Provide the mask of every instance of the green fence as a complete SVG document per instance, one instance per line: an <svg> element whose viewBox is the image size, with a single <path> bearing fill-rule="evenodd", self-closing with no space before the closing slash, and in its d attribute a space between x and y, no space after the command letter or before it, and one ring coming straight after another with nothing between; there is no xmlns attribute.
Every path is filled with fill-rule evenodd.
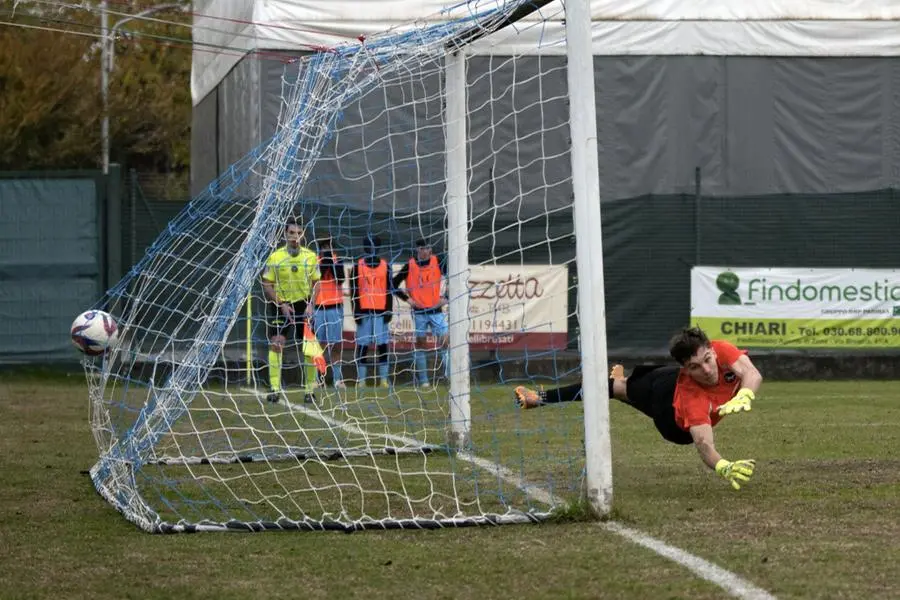
<svg viewBox="0 0 900 600"><path fill-rule="evenodd" d="M125 173L123 186L124 190L122 202L122 228L121 233L123 262L126 272L142 258L147 249L175 216L179 213L189 200L185 183L165 175L140 173L133 169Z"/></svg>
<svg viewBox="0 0 900 600"><path fill-rule="evenodd" d="M896 243L900 224L900 195L897 190L888 189L847 194L799 194L720 198L694 195L650 196L603 204L604 261L610 349L623 354L640 354L649 350L664 355L669 334L689 321L690 312L690 268L695 265L745 267L900 268L900 244Z"/></svg>
<svg viewBox="0 0 900 600"><path fill-rule="evenodd" d="M68 336L69 326L76 315L90 307L104 291L117 282L144 253L146 249L187 201L186 194L179 197L161 193L160 176L142 178L133 171L127 174L117 165L112 165L108 177L97 171L0 172L0 364L69 362L78 360ZM149 196L144 190L149 186L156 196Z"/></svg>

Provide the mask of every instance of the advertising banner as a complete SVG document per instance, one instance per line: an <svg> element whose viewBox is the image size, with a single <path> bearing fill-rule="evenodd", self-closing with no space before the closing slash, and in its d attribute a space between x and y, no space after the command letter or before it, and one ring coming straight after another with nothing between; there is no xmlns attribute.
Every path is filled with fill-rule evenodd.
<svg viewBox="0 0 900 600"><path fill-rule="evenodd" d="M691 274L691 323L705 330L710 337L727 340L741 347L813 348L900 348L900 271L867 269L740 268L704 267L693 267Z"/></svg>
<svg viewBox="0 0 900 600"><path fill-rule="evenodd" d="M565 349L568 338L568 266L548 265L472 265L469 274L469 341L471 350L502 349ZM394 316L390 324L392 343L396 349L411 348L414 340L414 326L411 307L394 296ZM345 284L344 339L352 342L356 328L349 296L349 284ZM403 266L396 263L392 268L395 275ZM437 341L429 337L429 344Z"/></svg>

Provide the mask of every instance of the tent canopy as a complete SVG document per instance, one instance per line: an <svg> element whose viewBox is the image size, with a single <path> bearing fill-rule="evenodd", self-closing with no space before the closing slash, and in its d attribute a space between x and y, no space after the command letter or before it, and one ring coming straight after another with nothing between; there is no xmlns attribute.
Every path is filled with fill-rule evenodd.
<svg viewBox="0 0 900 600"><path fill-rule="evenodd" d="M900 4L894 0L755 0L707 0L695 3L677 0L591 0L595 56L659 55L780 56L900 56ZM220 83L245 54L252 51L279 50L306 50L333 46L392 29L400 31L411 23L437 23L467 15L472 7L448 0L255 0L248 1L194 0L192 95L195 106ZM554 2L540 12L552 17L547 26L530 34L541 36L541 53L565 53L562 3ZM519 53L536 49L535 38L527 35L483 40L470 49L474 55L489 45L493 53ZM500 4L503 0L483 0L474 7L483 11Z"/></svg>

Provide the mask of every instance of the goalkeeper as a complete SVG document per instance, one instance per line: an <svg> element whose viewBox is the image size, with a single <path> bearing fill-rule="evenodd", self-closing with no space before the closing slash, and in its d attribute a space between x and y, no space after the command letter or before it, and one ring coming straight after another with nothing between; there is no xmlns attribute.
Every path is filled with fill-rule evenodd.
<svg viewBox="0 0 900 600"><path fill-rule="evenodd" d="M670 354L681 366L637 366L627 379L621 365L613 366L609 382L609 395L633 407L650 417L664 439L675 444L694 444L705 464L737 489L752 476L755 465L754 459L728 461L720 455L714 444L713 427L726 415L749 411L762 382L762 376L745 353L726 341L712 340L699 328L688 328L675 335L670 344ZM555 402L581 401L581 383L539 392L520 386L515 389L516 403L527 409Z"/></svg>
<svg viewBox="0 0 900 600"><path fill-rule="evenodd" d="M313 390L316 382L315 367L308 363L303 356L303 330L312 317L320 278L317 254L311 250L301 245L303 238L302 228L295 221L289 221L284 230L286 245L277 249L268 257L262 276L262 285L267 301L267 332L269 339L268 368L269 372L270 392L267 397L268 401L277 403L282 393L281 372L284 347L290 342L297 350L305 403L315 403Z"/></svg>

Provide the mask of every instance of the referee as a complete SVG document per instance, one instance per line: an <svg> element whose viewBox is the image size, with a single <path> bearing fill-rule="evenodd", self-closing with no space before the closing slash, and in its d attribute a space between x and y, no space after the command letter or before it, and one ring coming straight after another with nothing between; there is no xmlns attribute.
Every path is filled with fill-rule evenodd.
<svg viewBox="0 0 900 600"><path fill-rule="evenodd" d="M266 298L266 312L267 334L269 341L268 363L270 390L266 400L277 403L282 394L281 379L282 356L285 346L291 345L297 348L305 403L315 402L314 387L316 382L315 367L306 363L301 350L304 324L311 319L320 277L316 253L301 245L303 235L300 225L292 220L286 225L284 233L286 244L276 250L268 257L262 276L262 285Z"/></svg>

